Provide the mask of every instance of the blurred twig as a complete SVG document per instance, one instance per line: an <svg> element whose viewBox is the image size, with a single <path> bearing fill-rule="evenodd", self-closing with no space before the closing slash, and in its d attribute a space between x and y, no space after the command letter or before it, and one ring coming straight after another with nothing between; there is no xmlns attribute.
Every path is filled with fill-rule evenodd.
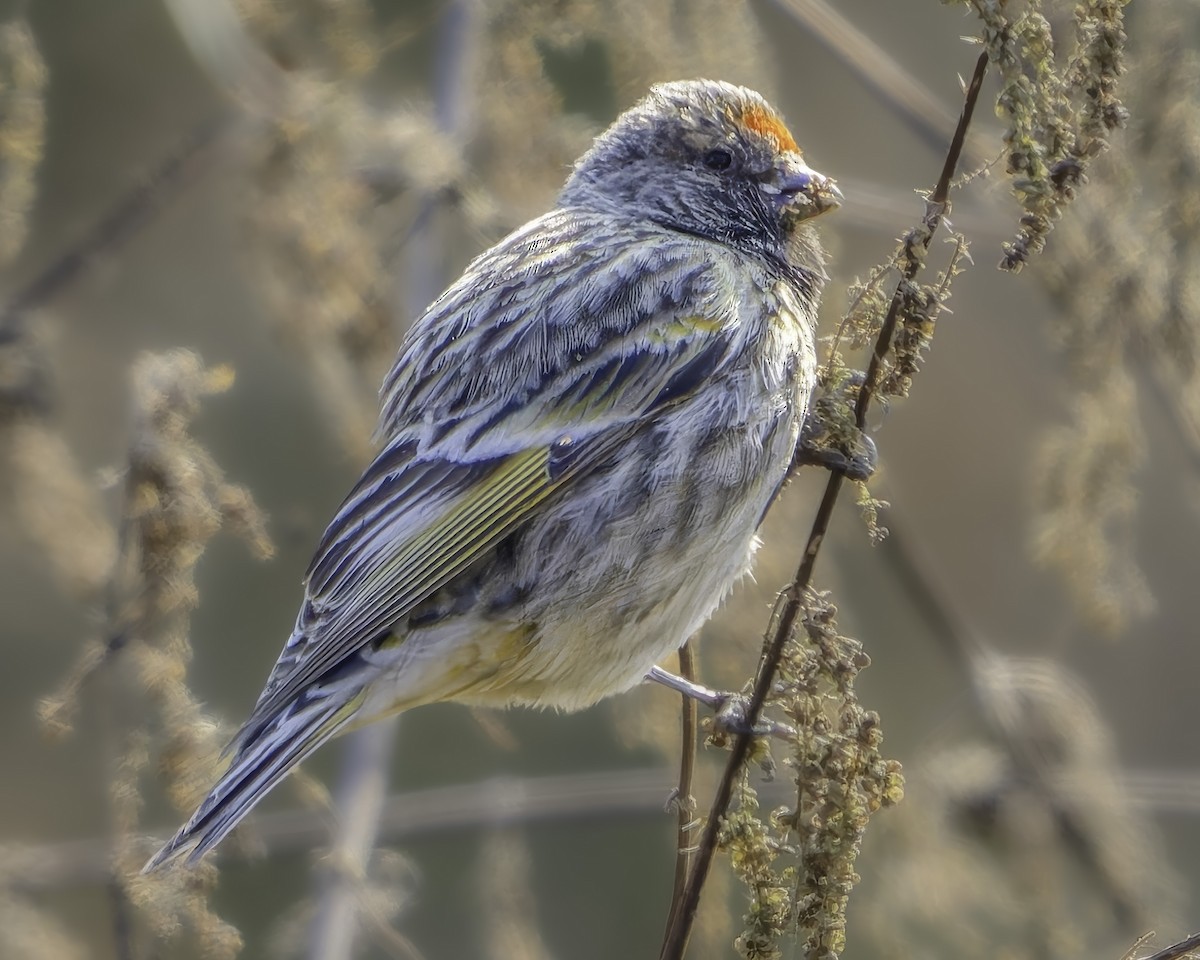
<svg viewBox="0 0 1200 960"><path fill-rule="evenodd" d="M496 828L515 825L638 814L662 817L663 799L672 788L670 771L658 768L577 773L531 778L503 777L392 795L383 803L379 820L379 836L388 841L481 827ZM3 852L4 876L12 888L25 892L76 887L106 882L111 874L111 841L103 838L19 849L9 848ZM309 851L328 840L328 813L306 809L259 815L255 822L255 832L272 858ZM213 860L223 866L251 858L245 849L228 843L213 853ZM154 835L168 832L165 826Z"/></svg>
<svg viewBox="0 0 1200 960"><path fill-rule="evenodd" d="M896 515L902 511L894 501L888 522L889 536L880 546L881 555L896 577L905 597L915 606L943 650L964 678L969 681L974 664L983 652L984 644L950 590L942 588L945 580L937 571L933 562L916 539L908 537L902 521L897 522Z"/></svg>
<svg viewBox="0 0 1200 960"><path fill-rule="evenodd" d="M492 830L483 841L479 871L480 910L483 950L480 960L552 960L552 953L542 938L538 922L538 900L534 886L534 869L528 841L521 830L510 827Z"/></svg>
<svg viewBox="0 0 1200 960"><path fill-rule="evenodd" d="M759 668L745 719L751 729L756 724L773 681L784 646L802 612L804 592L809 588L820 547L824 540L845 474L835 470L831 474L794 581L784 591L784 602ZM680 960L686 949L704 885L716 850L721 821L728 809L736 781L749 756L754 737L742 734L734 743L700 840L694 864L675 920L659 955L665 960ZM911 242L927 249L947 210L950 185L961 157L968 128L989 62L986 52L979 57L965 96L963 109L935 189L927 201L922 228L913 232ZM880 382L883 362L890 349L905 291L922 264L921 257L908 257L905 274L897 289L882 327L856 404L855 419L860 431L866 427L866 414Z"/></svg>
<svg viewBox="0 0 1200 960"><path fill-rule="evenodd" d="M524 778L505 777L394 794L385 799L379 819L379 836L386 841L473 829L626 816L661 816L663 797L673 790L671 772L660 768L639 768ZM4 886L26 893L73 888L104 883L111 877L110 857L111 843L106 837L20 848L6 847L2 856ZM322 844L328 836L328 817L324 810L300 809L258 815L253 826L269 857L278 858L308 851ZM1137 805L1158 811L1196 813L1200 774L1165 771L1127 771L1124 781ZM261 848L226 844L212 855L224 867L258 857ZM768 804L785 798L791 787L781 781L761 788ZM168 832L166 825L148 832L158 835Z"/></svg>
<svg viewBox="0 0 1200 960"><path fill-rule="evenodd" d="M360 900L370 858L377 839L378 827L386 796L390 755L397 728L395 718L356 732L346 739L335 802L337 828L332 850L317 874L318 890L317 905L308 943L308 955L316 960L333 960L351 957L360 914Z"/></svg>
<svg viewBox="0 0 1200 960"><path fill-rule="evenodd" d="M361 905L387 787L390 752L400 718L393 717L353 733L346 747L337 806L339 825L330 867L323 875L307 953L314 960L348 960L353 955ZM437 127L451 138L464 132L469 121L470 105L468 74L478 12L476 0L456 0L448 6L442 28L435 90ZM409 271L409 299L415 290L420 300L413 311L414 317L436 294L444 243L439 242L433 220L437 199L426 198L407 249L409 258L416 258L420 266ZM434 284L427 300L424 287Z"/></svg>
<svg viewBox="0 0 1200 960"><path fill-rule="evenodd" d="M46 122L45 97L48 73L34 34L26 18L26 11L22 8L0 25L0 264L7 264L24 246L37 193L37 170L43 157Z"/></svg>
<svg viewBox="0 0 1200 960"><path fill-rule="evenodd" d="M437 69L434 86L434 116L437 129L459 147L465 139L471 126L473 85L470 78L482 12L477 0L454 0L446 5L438 37ZM429 242L429 235L440 236L439 214L447 198L444 191L423 198L414 223L404 239L405 324L419 316L441 291L445 272L441 259L445 244Z"/></svg>
<svg viewBox="0 0 1200 960"><path fill-rule="evenodd" d="M134 955L132 939L132 922L129 902L118 878L114 875L106 885L112 912L113 950L119 960L133 960Z"/></svg>
<svg viewBox="0 0 1200 960"><path fill-rule="evenodd" d="M795 19L829 49L883 101L896 111L932 149L939 149L955 128L955 117L952 111L890 54L825 0L774 0L775 4ZM963 148L963 156L968 166L979 166L987 162L980 138L968 132Z"/></svg>
<svg viewBox="0 0 1200 960"><path fill-rule="evenodd" d="M218 143L235 128L235 114L222 113L197 124L172 151L168 154L132 189L76 242L70 245L47 265L31 280L10 297L0 310L0 340L14 336L27 312L44 305L65 288L82 277L101 255L111 253L137 234L168 200L178 195L198 174L202 163Z"/></svg>
<svg viewBox="0 0 1200 960"><path fill-rule="evenodd" d="M1002 758L1001 773L963 804L988 808L990 819L1012 825L1029 820L1031 802L1053 829L1031 841L1043 855L1052 847L1082 865L1086 877L1100 889L1121 929L1137 929L1149 921L1164 892L1139 871L1139 861L1150 860L1147 835L1138 835L1135 808L1196 812L1196 774L1120 772L1109 749L1107 727L1082 687L1066 669L1052 660L1006 657L982 637L959 606L931 558L895 524L896 505L892 508L889 539L881 546L882 556L900 579L905 596L915 604L960 673L976 713ZM999 808L1020 809L1026 816L1002 817ZM1138 839L1122 846L1119 839L1132 831Z"/></svg>
<svg viewBox="0 0 1200 960"><path fill-rule="evenodd" d="M87 682L101 675L109 684L101 715L112 774L108 789L112 834L103 863L112 892L114 948L122 958L133 957L133 933L145 925L162 937L178 937L185 928L212 959L232 957L241 948L240 934L213 913L207 899L216 875L201 868L185 882L150 883L137 873L144 855L136 838L141 832L143 781L153 759L176 808L193 807L197 780L207 780L216 761L218 732L186 685L187 665L191 657L191 615L197 604L196 568L211 539L224 527L240 534L262 559L272 554L263 519L246 489L228 483L218 465L192 435L191 426L205 397L228 389L233 371L223 367L207 368L196 354L186 351L141 355L133 364L130 439L119 525L119 548L110 568L102 638L87 642L55 692L40 703L38 712L48 732L69 733Z"/></svg>
<svg viewBox="0 0 1200 960"><path fill-rule="evenodd" d="M271 113L282 104L286 82L284 72L260 48L249 35L241 15L230 0L164 0L164 5L182 39L201 68L214 83L235 95L250 108Z"/></svg>

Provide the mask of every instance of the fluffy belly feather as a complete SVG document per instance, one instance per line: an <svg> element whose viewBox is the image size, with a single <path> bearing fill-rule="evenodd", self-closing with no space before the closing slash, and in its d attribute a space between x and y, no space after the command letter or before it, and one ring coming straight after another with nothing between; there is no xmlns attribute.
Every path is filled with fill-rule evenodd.
<svg viewBox="0 0 1200 960"><path fill-rule="evenodd" d="M755 530L791 463L806 395L781 404L776 394L774 415L710 430L681 446L681 426L666 419L607 469L590 477L567 499L554 505L415 610L393 640L368 655L386 676L374 686L360 716L365 718L447 698L481 706L535 705L575 711L638 684L650 668L674 650L705 622L749 567L758 544Z"/></svg>

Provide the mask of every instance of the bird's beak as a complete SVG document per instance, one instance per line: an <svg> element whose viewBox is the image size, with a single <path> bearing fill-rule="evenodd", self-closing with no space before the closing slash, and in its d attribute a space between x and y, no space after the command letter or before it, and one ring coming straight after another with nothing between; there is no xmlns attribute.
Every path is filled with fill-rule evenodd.
<svg viewBox="0 0 1200 960"><path fill-rule="evenodd" d="M783 155L775 170L775 176L763 186L772 193L775 203L797 219L806 220L840 206L844 198L833 180L808 167L797 153L788 153Z"/></svg>

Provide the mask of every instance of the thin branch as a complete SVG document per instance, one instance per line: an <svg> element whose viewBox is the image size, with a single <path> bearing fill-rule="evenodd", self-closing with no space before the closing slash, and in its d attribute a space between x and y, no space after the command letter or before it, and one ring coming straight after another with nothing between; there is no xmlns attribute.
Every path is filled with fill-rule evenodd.
<svg viewBox="0 0 1200 960"><path fill-rule="evenodd" d="M391 795L383 804L378 829L380 842L391 842L415 836L427 837L438 833L568 820L591 820L632 815L663 816L663 799L673 788L671 773L661 767L566 774L531 778L502 777ZM111 876L111 839L102 837L35 847L3 849L4 883L24 893L106 884ZM252 823L257 838L272 858L307 852L328 842L328 811L301 809L258 815ZM240 846L226 843L211 855L221 868L252 858ZM163 825L154 835L165 835L175 828Z"/></svg>
<svg viewBox="0 0 1200 960"><path fill-rule="evenodd" d="M331 868L322 878L308 954L314 960L348 960L353 956L363 893L386 792L390 750L399 718L394 717L379 725L352 733L337 806L340 821ZM438 74L435 83L435 112L438 129L452 137L461 135L469 121L469 74L473 44L479 21L477 0L454 0L446 10L439 38ZM408 247L409 261L410 303L414 289L420 297L417 312L434 296L421 290L422 284L437 283L444 246L432 222L435 200L426 200L417 227L421 234ZM412 259L419 259L420 269L412 270Z"/></svg>
<svg viewBox="0 0 1200 960"><path fill-rule="evenodd" d="M847 197L837 216L839 225L884 232L894 237L902 224L907 223L911 214L912 192L873 180L838 176L838 184ZM971 200L971 206L956 207L954 221L958 230L977 239L998 242L1011 236L1011 230L1008 221L1000 216L994 199L991 194L977 193Z"/></svg>
<svg viewBox="0 0 1200 960"><path fill-rule="evenodd" d="M285 101L289 78L252 37L238 10L232 0L164 0L163 6L172 19L181 38L211 82L250 109L260 114L274 112Z"/></svg>
<svg viewBox="0 0 1200 960"><path fill-rule="evenodd" d="M660 768L638 768L530 778L499 778L394 794L385 800L379 823L379 841L391 842L419 836L425 839L438 833L573 820L590 821L608 817L662 816L663 798L673 791L671 772ZM106 884L111 878L111 839L99 837L23 848L8 846L0 850L0 862L4 867L2 885L25 894ZM329 827L326 810L297 809L257 815L252 822L256 842L254 849L265 849L267 858L275 859L308 852L327 842ZM1200 814L1200 773L1155 770L1125 772L1122 781L1136 806L1165 813ZM222 868L257 857L242 847L229 843L212 854ZM765 806L786 801L789 785L781 782L764 784L759 791ZM176 823L152 831L155 836L168 835ZM1082 797L1089 785L1081 783L1078 790Z"/></svg>
<svg viewBox="0 0 1200 960"><path fill-rule="evenodd" d="M1195 951L1200 950L1200 933L1196 933L1157 952L1144 960L1177 960Z"/></svg>
<svg viewBox="0 0 1200 960"><path fill-rule="evenodd" d="M0 340L19 330L24 317L29 311L43 306L64 289L81 278L103 253L111 253L136 235L162 207L165 201L178 195L196 176L200 163L217 143L234 128L236 115L224 113L201 122L132 189L78 240L69 246L0 307Z"/></svg>
<svg viewBox="0 0 1200 960"><path fill-rule="evenodd" d="M434 111L437 128L459 146L467 139L472 118L471 77L479 35L481 17L478 0L452 0L445 8L438 35L434 92ZM406 324L423 313L442 289L445 267L440 248L445 244L429 241L441 239L441 212L450 198L445 190L423 199L413 224L403 241L405 256L404 270L405 310L399 319Z"/></svg>
<svg viewBox="0 0 1200 960"><path fill-rule="evenodd" d="M881 557L897 579L905 597L914 605L929 628L929 633L939 644L965 680L974 688L972 681L976 664L985 650L984 642L955 599L952 591L944 587L946 579L916 540L908 536L893 497L888 497L893 502L888 519L888 538L879 547Z"/></svg>
<svg viewBox="0 0 1200 960"><path fill-rule="evenodd" d="M783 648L802 613L804 592L809 588L820 547L824 540L845 474L832 471L795 578L784 591L784 603L768 648L761 661L747 712L747 727L754 728L761 712L782 655ZM721 822L731 802L735 782L750 753L752 737L744 734L735 741L707 819L680 909L660 954L661 960L681 960L686 949L704 885L715 854ZM926 249L948 208L949 187L965 144L965 138L989 62L986 52L980 55L966 93L963 109L937 185L927 202L922 229L913 241ZM898 285L876 343L855 410L858 429L865 429L868 407L880 383L884 360L890 347L904 297L903 289L920 267L920 258L910 257L902 282Z"/></svg>
<svg viewBox="0 0 1200 960"><path fill-rule="evenodd" d="M696 743L698 720L697 701L693 698L681 693L681 746L679 780L673 799L678 818L676 859L670 908L664 933L669 932L675 923L692 862L693 843L691 838L695 825L695 801L692 792L696 754ZM679 677L694 682L696 677L694 653L689 639L678 650Z"/></svg>
<svg viewBox="0 0 1200 960"><path fill-rule="evenodd" d="M129 902L119 879L114 872L106 885L112 916L113 950L118 960L134 960L132 921Z"/></svg>
<svg viewBox="0 0 1200 960"><path fill-rule="evenodd" d="M397 718L393 717L356 732L346 740L343 750L342 766L335 798L337 825L332 849L318 872L317 905L308 940L308 955L316 960L337 960L353 956L355 936L358 928L363 886L371 854L376 842L380 817L386 800L389 762L398 727Z"/></svg>
<svg viewBox="0 0 1200 960"><path fill-rule="evenodd" d="M774 0L775 4L797 21L842 61L844 65L907 122L917 135L934 149L939 149L955 125L954 115L941 100L888 52L825 0ZM974 137L969 137L963 149L967 165L975 167L987 162L983 149Z"/></svg>
<svg viewBox="0 0 1200 960"><path fill-rule="evenodd" d="M1186 774L1117 771L1092 758L1084 760L1069 748L1047 750L1044 738L1053 736L1071 744L1081 723L1094 732L1096 718L1066 709L1071 696L1062 690L1054 696L1060 705L1050 728L1045 725L1046 716L1026 699L1037 687L1029 676L1015 687L997 681L1009 661L985 642L956 603L933 559L924 555L915 541L906 540L897 528L893 503L883 555L901 581L905 595L915 604L959 672L979 718L1008 761L1004 783L1020 783L1024 803L1036 796L1054 824L1054 841L1080 864L1106 899L1119 927L1130 931L1142 927L1155 899L1144 883L1130 877L1130 864L1113 860L1114 841L1105 837L1100 811L1117 805L1110 815L1125 822L1122 834L1137 830L1131 815L1136 808L1183 812L1197 811L1197 776ZM1006 787L996 785L994 796L1001 802ZM1098 783L1107 777L1109 785L1102 789Z"/></svg>

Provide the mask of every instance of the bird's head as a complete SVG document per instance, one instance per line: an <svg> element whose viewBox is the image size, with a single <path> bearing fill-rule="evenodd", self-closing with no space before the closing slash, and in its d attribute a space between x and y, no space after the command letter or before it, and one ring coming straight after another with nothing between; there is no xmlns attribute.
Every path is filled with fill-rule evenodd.
<svg viewBox="0 0 1200 960"><path fill-rule="evenodd" d="M617 118L578 162L560 197L560 206L580 206L643 217L664 226L738 246L784 255L800 224L840 204L841 195L833 181L807 166L795 141L779 114L755 91L723 82L698 80L655 85L644 99Z"/></svg>

